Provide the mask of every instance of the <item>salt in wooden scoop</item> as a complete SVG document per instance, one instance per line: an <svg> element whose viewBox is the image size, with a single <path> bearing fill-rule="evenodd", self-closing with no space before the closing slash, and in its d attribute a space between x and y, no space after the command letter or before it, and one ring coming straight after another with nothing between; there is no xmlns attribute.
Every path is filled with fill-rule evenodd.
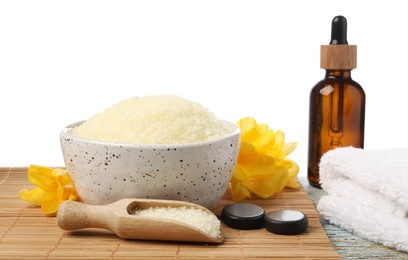
<svg viewBox="0 0 408 260"><path fill-rule="evenodd" d="M216 232L206 232L196 226L179 221L157 217L150 217L138 215L138 210L161 208L178 209L181 215L184 208L202 211L206 217L201 221L206 221L208 216L211 220L215 216L211 211L201 206L191 203L179 201L165 200L139 199L123 199L114 203L106 205L90 205L73 201L65 201L61 203L58 210L57 219L59 227L65 230L74 230L86 228L103 228L111 231L121 238L128 239L158 240L181 241L216 243L221 243L224 238L220 223L217 227Z"/></svg>

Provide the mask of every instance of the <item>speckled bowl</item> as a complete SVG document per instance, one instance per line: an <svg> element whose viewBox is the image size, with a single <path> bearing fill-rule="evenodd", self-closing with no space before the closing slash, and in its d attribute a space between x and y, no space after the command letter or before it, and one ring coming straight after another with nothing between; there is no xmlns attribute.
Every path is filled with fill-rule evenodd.
<svg viewBox="0 0 408 260"><path fill-rule="evenodd" d="M79 196L84 203L91 204L108 204L123 198L144 198L181 200L195 203L211 209L215 207L227 189L236 161L239 148L240 132L238 127L231 123L232 133L219 139L191 144L167 145L149 145L109 143L75 137L69 134L69 130L83 122L79 122L62 129L60 136L61 146L66 167L70 173Z"/></svg>

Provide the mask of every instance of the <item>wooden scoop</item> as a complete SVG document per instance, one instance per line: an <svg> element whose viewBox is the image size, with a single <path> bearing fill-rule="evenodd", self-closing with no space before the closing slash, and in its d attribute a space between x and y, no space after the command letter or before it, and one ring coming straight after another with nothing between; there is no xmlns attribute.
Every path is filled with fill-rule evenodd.
<svg viewBox="0 0 408 260"><path fill-rule="evenodd" d="M73 201L65 201L60 204L57 216L58 226L65 230L73 230L85 228L103 228L111 231L121 238L128 239L161 240L202 242L217 243L221 243L224 238L221 229L219 237L213 237L194 226L178 221L152 217L145 217L132 214L137 209L145 209L153 207L184 207L188 208L201 209L210 214L214 214L210 210L195 204L181 201L140 199L123 199L114 203L106 205L90 205Z"/></svg>

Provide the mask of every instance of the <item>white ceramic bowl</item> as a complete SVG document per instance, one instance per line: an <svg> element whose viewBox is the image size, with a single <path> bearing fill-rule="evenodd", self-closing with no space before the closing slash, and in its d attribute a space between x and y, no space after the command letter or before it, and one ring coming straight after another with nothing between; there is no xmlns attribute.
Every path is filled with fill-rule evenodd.
<svg viewBox="0 0 408 260"><path fill-rule="evenodd" d="M219 139L190 144L168 145L157 145L127 144L103 142L75 137L69 134L69 130L83 122L79 122L62 129L60 136L61 146L66 167L72 178L81 201L88 204L108 204L123 198L143 198L181 200L195 203L211 209L215 207L224 194L229 184L230 178L235 165L239 149L240 131L238 127L231 123L232 133Z"/></svg>

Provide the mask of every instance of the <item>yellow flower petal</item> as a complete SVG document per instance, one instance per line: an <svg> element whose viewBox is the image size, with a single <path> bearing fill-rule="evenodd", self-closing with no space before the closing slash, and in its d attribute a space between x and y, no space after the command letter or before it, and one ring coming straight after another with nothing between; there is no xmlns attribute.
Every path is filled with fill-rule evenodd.
<svg viewBox="0 0 408 260"><path fill-rule="evenodd" d="M275 170L275 162L273 158L262 154L254 154L250 156L247 156L245 164L239 163L238 164L240 168L244 171L249 179L259 178L263 176L264 175L268 175Z"/></svg>
<svg viewBox="0 0 408 260"><path fill-rule="evenodd" d="M298 174L299 170L299 168L298 164L293 161L289 159L285 159L292 162L292 167L288 169L289 175L289 180L287 184L286 183L286 187L291 188L297 188L300 186L299 182L295 179Z"/></svg>
<svg viewBox="0 0 408 260"><path fill-rule="evenodd" d="M250 143L248 142L241 141L240 147L240 151L238 160L245 160L247 156L250 156L257 152L256 151L255 147Z"/></svg>
<svg viewBox="0 0 408 260"><path fill-rule="evenodd" d="M246 141L250 139L250 137L255 130L256 122L254 118L250 117L247 117L240 119L237 123L241 130L241 139Z"/></svg>
<svg viewBox="0 0 408 260"><path fill-rule="evenodd" d="M41 207L44 213L49 214L53 214L57 212L58 210L59 204L60 206L61 201L54 200L50 200L48 201L43 203L43 205L41 205Z"/></svg>
<svg viewBox="0 0 408 260"><path fill-rule="evenodd" d="M269 126L265 124L256 124L254 128L256 131L257 136L261 136L268 132L269 130L270 132Z"/></svg>
<svg viewBox="0 0 408 260"><path fill-rule="evenodd" d="M44 167L36 165L31 165L28 170L28 180L33 184L46 191L51 192L55 189L55 180L53 180L52 175L52 169L47 167Z"/></svg>
<svg viewBox="0 0 408 260"><path fill-rule="evenodd" d="M285 159L288 161L292 163L292 165L289 169L289 174L290 178L295 178L297 175L299 171L299 167L297 163L290 159Z"/></svg>
<svg viewBox="0 0 408 260"><path fill-rule="evenodd" d="M36 188L32 190L25 189L21 190L19 194L19 197L24 200L38 205L42 205L41 204L45 197L48 197L49 193L45 192L43 189L39 188Z"/></svg>
<svg viewBox="0 0 408 260"><path fill-rule="evenodd" d="M67 171L62 169L54 169L46 167L34 165L31 165L28 170L28 180L38 187L30 191L26 189L21 190L19 195L21 199L39 205L45 213L50 214L55 213L58 209L59 204L64 200L77 200L78 198L71 179Z"/></svg>
<svg viewBox="0 0 408 260"><path fill-rule="evenodd" d="M287 168L285 169L289 169L293 167L293 163L295 163L291 160L287 159L282 159L284 160L278 160L276 163L277 166Z"/></svg>
<svg viewBox="0 0 408 260"><path fill-rule="evenodd" d="M283 151L278 149L274 147L271 148L267 149L266 148L263 152L267 155L271 157L276 158L278 160L283 160L286 156L286 155Z"/></svg>
<svg viewBox="0 0 408 260"><path fill-rule="evenodd" d="M284 143L284 133L278 130L276 133L265 124L257 124L255 118L247 117L240 120L237 124L241 129L242 134L241 139L240 151L235 169L231 178L232 198L237 201L247 198L251 198L251 193L263 198L267 198L282 190L286 187L297 188L300 184L296 181L296 177L299 171L298 165L293 161L285 157L296 149L297 143Z"/></svg>
<svg viewBox="0 0 408 260"><path fill-rule="evenodd" d="M282 150L285 154L286 156L293 152L297 146L297 143L295 142L291 142L293 143L285 143L282 149Z"/></svg>
<svg viewBox="0 0 408 260"><path fill-rule="evenodd" d="M282 167L278 167L275 172L271 175L271 178L266 181L259 182L253 190L256 195L262 198L267 198L273 195L277 192L279 192L283 190L285 186L289 179L288 169Z"/></svg>
<svg viewBox="0 0 408 260"><path fill-rule="evenodd" d="M261 134L259 136L258 140L254 142L254 145L258 151L268 150L269 149L274 147L275 141L275 134L272 130L268 130Z"/></svg>
<svg viewBox="0 0 408 260"><path fill-rule="evenodd" d="M59 203L56 203L55 196L52 194L45 191L40 188L35 188L37 189L29 190L25 189L25 190L20 191L19 197L24 200L40 206L44 212L44 213L49 214L55 213L57 210Z"/></svg>
<svg viewBox="0 0 408 260"><path fill-rule="evenodd" d="M299 188L300 186L299 182L298 182L293 179L289 179L288 182L285 187L286 187L294 189Z"/></svg>
<svg viewBox="0 0 408 260"><path fill-rule="evenodd" d="M284 145L284 133L282 131L278 130L275 135L275 148L280 149L282 149Z"/></svg>
<svg viewBox="0 0 408 260"><path fill-rule="evenodd" d="M249 182L249 180L247 176L243 170L241 169L239 165L236 165L235 169L234 170L234 175L231 177L241 182Z"/></svg>
<svg viewBox="0 0 408 260"><path fill-rule="evenodd" d="M235 201L241 201L245 199L246 198L250 198L251 196L251 195L247 188L241 184L241 182L234 178L231 179L231 183L232 199Z"/></svg>

